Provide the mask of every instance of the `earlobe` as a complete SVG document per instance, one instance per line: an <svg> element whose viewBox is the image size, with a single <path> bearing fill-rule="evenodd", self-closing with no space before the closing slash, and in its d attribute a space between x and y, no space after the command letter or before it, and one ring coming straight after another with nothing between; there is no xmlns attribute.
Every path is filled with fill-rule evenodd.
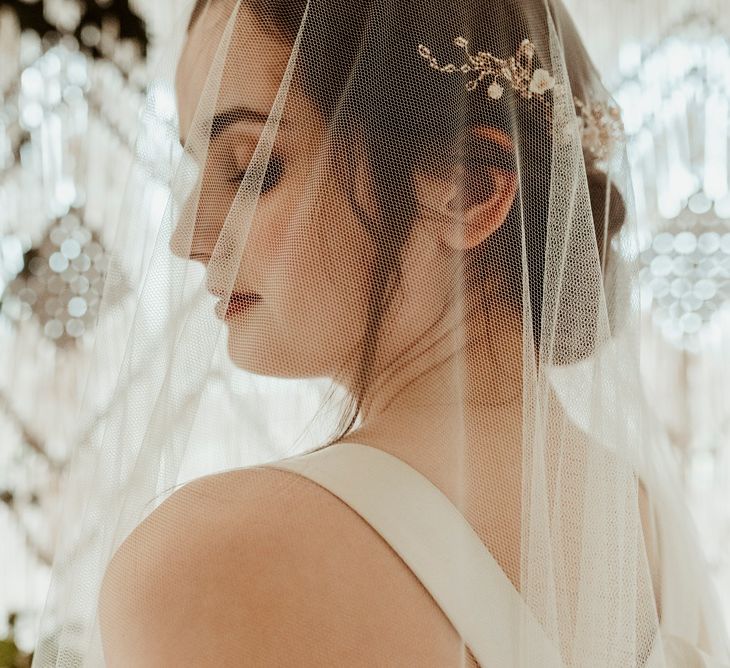
<svg viewBox="0 0 730 668"><path fill-rule="evenodd" d="M490 168L493 185L493 194L481 201L475 202L467 206L459 207L454 204L454 200L450 200L446 207L450 212L450 223L443 227L442 241L455 250L467 250L480 244L497 231L504 222L514 202L517 186L517 178L515 174L496 168Z"/></svg>

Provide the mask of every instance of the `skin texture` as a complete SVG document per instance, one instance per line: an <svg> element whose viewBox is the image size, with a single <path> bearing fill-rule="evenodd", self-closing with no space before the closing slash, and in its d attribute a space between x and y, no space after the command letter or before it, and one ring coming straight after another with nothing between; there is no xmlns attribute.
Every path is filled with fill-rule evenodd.
<svg viewBox="0 0 730 668"><path fill-rule="evenodd" d="M214 665L219 666L477 666L448 619L391 547L349 507L309 480L280 470L253 469L208 476L183 486L138 526L117 552L108 568L100 598L100 621L108 666ZM200 109L211 97L205 86L226 21L226 2L210 6L193 26L179 63L176 81L182 140L202 170L200 198L190 199L169 244L174 254L204 264L210 291L258 292L263 298L254 308L227 321L229 354L236 365L259 374L284 377L328 376L343 367L364 326L368 260L373 256L372 245L334 177L336 165L320 153L314 171L312 152L325 146L325 125L305 96L292 91L273 152L285 166L257 207L252 223L242 228L226 218L240 184L226 180L249 164L263 126L246 122L231 124L208 146L207 115L244 104L266 115L272 107L291 48L265 32L252 15L243 8L232 33L236 44L224 66L215 109ZM453 192L449 184L426 175L416 176L423 215L403 262L403 299L383 330L382 367L414 345L425 354L402 375L395 373L379 384L363 425L347 439L384 449L419 470L458 505L513 584L519 590L522 328L511 310L497 308L486 318L470 324L468 364L480 374L448 362L461 341L450 333L464 304L452 304L444 285L462 251L482 242L502 224L515 196L515 178L495 168L495 193L487 200L471 204L458 225L452 219ZM463 391L465 384L476 401L451 423L433 407ZM377 204L369 195L368 163L363 159L355 174L360 207L377 213ZM245 239L240 263L226 264L216 244L229 236ZM449 448L450 437L467 424L474 435L490 433L489 447L467 433L464 452ZM486 127L496 141L509 144L510 138ZM469 480L464 481L463 457L470 457ZM641 520L650 519L645 504Z"/></svg>

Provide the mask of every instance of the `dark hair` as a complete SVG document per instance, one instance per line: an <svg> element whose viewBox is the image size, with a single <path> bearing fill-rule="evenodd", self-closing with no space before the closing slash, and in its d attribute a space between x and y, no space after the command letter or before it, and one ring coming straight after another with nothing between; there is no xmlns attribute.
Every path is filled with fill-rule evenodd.
<svg viewBox="0 0 730 668"><path fill-rule="evenodd" d="M354 166L353 136L358 135L367 154L382 215L376 219L359 210L352 194L351 199L363 225L377 243L378 260L374 267L365 340L373 343L401 278L398 258L411 232L417 208L412 176L415 170L429 170L446 175L455 164L464 169L468 190L463 196L488 195L491 185L488 166L529 175L520 179L517 198L504 224L483 243L465 253L470 279L476 286L499 280L499 298L521 307L523 282L521 208L531 212L524 235L534 339L540 347L547 236L547 205L552 176L552 131L542 107L506 89L498 104L485 101L484 92L468 92L460 75L435 76L417 51L417 45L424 41L442 63L457 55L452 38L462 34L481 51L511 56L529 32L522 4L509 0L484 0L469 6L448 0L437 3L373 0L313 0L306 20L313 29L305 31L300 42L295 79L331 125L342 155ZM584 154L591 205L597 226L594 234L601 262L605 269L610 239L624 223L625 208L622 196L588 154ZM292 45L298 33L307 0L243 0L264 27ZM576 327L557 336L550 356L561 363L577 361L594 350L597 312L576 314ZM559 26L561 39L570 41L572 63L567 63L572 87L578 91L592 66L571 21L563 14ZM464 128L486 127L499 128L516 143L514 152L472 135L473 141L463 142ZM375 347L365 349L357 388L367 388ZM547 27L543 1L530 4L530 19ZM348 78L354 67L369 84L366 89L348 88ZM430 113L435 99L437 109L456 108L464 118ZM359 396L352 412L339 440L353 425L362 403ZM191 18L192 26L207 0L199 0ZM494 297L483 290L482 306L486 309ZM571 290L594 290L596 286L571 284ZM603 228L606 210L610 212L607 229ZM542 124L544 133L534 130ZM468 15L478 10L480 17Z"/></svg>

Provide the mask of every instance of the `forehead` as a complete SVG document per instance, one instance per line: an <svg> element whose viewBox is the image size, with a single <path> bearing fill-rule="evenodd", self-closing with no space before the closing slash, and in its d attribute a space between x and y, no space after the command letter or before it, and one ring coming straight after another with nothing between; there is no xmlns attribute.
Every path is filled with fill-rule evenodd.
<svg viewBox="0 0 730 668"><path fill-rule="evenodd" d="M272 29L261 24L250 10L241 6L233 20L235 24L229 29L230 39L226 39L226 29L231 19L230 2L213 2L194 24L185 43L177 68L175 80L181 135L187 137L202 97L201 115L208 116L242 104L266 113L271 109L290 55L290 47L277 37ZM203 105L210 100L210 109L203 109Z"/></svg>

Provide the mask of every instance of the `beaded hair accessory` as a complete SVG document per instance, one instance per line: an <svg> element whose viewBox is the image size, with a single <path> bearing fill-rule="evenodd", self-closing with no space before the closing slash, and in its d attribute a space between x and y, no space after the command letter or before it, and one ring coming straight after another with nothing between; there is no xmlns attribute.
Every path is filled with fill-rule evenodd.
<svg viewBox="0 0 730 668"><path fill-rule="evenodd" d="M545 96L550 89L556 94L563 93L562 88L545 68L534 68L535 45L528 39L523 39L514 56L504 60L481 50L475 54L469 52L467 39L458 35L453 43L464 50L468 61L459 67L452 63L440 66L428 47L422 44L418 44L418 52L432 68L442 72L451 73L459 71L465 74L475 70L480 73L465 84L467 91L473 91L486 76L492 78L486 92L491 99L499 100L504 92L504 87L497 81L500 77L522 97L528 100L534 100L544 107L548 121L552 123L556 115L562 128L562 137L567 144L576 130L580 133L582 145L599 160L607 159L611 155L615 143L624 133L619 109L615 106L596 102L589 104L573 96L577 113L563 109L561 114L556 114L557 108L552 111Z"/></svg>

